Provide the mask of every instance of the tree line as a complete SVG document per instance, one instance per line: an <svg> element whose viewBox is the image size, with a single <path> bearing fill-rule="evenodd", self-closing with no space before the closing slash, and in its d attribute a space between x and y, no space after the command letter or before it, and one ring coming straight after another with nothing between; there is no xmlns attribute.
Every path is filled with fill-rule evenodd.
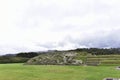
<svg viewBox="0 0 120 80"><path fill-rule="evenodd" d="M71 51L82 52L82 51L84 52L91 53L89 54L96 55L120 55L120 48L107 48L109 49L105 48L79 48Z"/></svg>

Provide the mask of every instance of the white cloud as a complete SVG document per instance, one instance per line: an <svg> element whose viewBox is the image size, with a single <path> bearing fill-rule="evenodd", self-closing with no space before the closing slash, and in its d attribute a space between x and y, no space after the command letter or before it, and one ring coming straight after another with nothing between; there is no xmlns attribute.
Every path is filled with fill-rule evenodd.
<svg viewBox="0 0 120 80"><path fill-rule="evenodd" d="M0 1L0 49L0 54L11 53L26 51L35 51L53 49L70 49L79 47L120 47L120 46L118 46L120 37L119 36L113 37L118 34L119 34L120 26L119 20L120 18L120 9L119 11L120 4L119 6L120 1L118 0L3 0L5 1ZM115 45L112 44L114 41ZM111 44L107 43L110 42Z"/></svg>

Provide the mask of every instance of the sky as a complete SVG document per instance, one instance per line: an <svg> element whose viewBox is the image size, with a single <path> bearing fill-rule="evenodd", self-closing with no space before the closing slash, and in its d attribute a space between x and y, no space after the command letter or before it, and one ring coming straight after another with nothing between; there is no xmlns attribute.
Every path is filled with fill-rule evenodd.
<svg viewBox="0 0 120 80"><path fill-rule="evenodd" d="M35 51L58 50L66 50L80 48L95 48L93 47L100 48L116 48L120 47L120 17L120 0L0 0L0 54L5 54L23 52Z"/></svg>

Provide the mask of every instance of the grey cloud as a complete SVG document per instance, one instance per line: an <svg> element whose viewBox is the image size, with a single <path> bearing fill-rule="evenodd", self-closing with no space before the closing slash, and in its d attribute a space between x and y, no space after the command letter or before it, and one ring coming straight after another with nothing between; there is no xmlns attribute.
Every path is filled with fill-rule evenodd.
<svg viewBox="0 0 120 80"><path fill-rule="evenodd" d="M44 43L36 43L36 46L39 46L47 49L51 49L57 47L57 45L55 43L51 42L48 42Z"/></svg>
<svg viewBox="0 0 120 80"><path fill-rule="evenodd" d="M38 45L44 47L51 49L54 49L58 47L63 47L67 46L67 43L71 45L71 44L75 44L73 46L73 48L78 48L82 46L84 49L84 47L88 47L89 49L89 47L102 48L116 48L120 47L120 35L119 34L120 30L116 30L114 31L113 31L106 35L105 36L103 32L103 35L102 33L98 33L90 35L89 34L85 37L83 38L85 39L80 39L80 37L76 38L73 38L73 36L70 36L63 39L63 41L56 43L56 45L53 44L55 43L48 43L50 44L47 43L43 45Z"/></svg>
<svg viewBox="0 0 120 80"><path fill-rule="evenodd" d="M89 37L89 35L82 40L78 40L80 41L76 40L75 43L78 44L79 44L79 46L83 45L89 47L94 47L101 48L110 47L108 48L113 47L113 48L116 47L120 47L120 35L119 34L120 30L116 30L111 32L107 35L104 35L105 34L103 33L98 33L94 34L94 36L93 37ZM102 35L98 35L100 34L104 34Z"/></svg>

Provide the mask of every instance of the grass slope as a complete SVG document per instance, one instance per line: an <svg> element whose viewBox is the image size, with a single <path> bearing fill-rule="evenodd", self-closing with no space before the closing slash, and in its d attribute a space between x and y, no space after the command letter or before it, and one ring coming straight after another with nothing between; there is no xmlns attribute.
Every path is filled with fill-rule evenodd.
<svg viewBox="0 0 120 80"><path fill-rule="evenodd" d="M33 65L27 66L29 65L15 64L0 64L0 80L102 80L104 78L109 77L113 77L120 78L120 70L116 70L115 67L116 66L63 66L47 65Z"/></svg>

